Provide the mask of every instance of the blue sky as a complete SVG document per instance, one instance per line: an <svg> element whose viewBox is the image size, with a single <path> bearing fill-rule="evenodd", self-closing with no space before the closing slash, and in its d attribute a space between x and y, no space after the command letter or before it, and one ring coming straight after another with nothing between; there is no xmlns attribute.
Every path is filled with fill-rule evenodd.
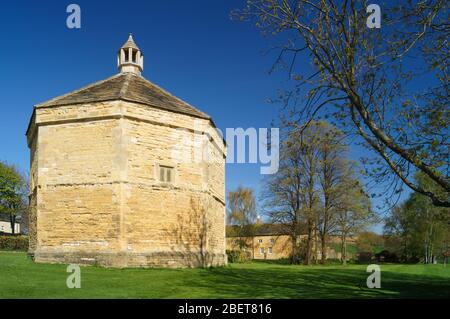
<svg viewBox="0 0 450 319"><path fill-rule="evenodd" d="M287 78L286 74L269 74L270 67L274 60L273 56L263 54L270 46L270 40L260 36L258 30L251 24L232 21L229 16L230 10L242 7L244 1L215 1L207 0L185 1L78 1L9 1L2 4L0 15L1 42L0 61L1 112L0 123L0 159L15 164L23 171L28 170L29 154L25 137L25 133L33 105L110 76L116 73L116 51L125 42L130 31L145 56L145 65L143 76L212 116L218 127L223 130L227 127L270 127L272 121L277 118L278 111L276 107L267 103L267 99L276 96L276 90L284 85ZM227 164L226 187L231 190L241 184L259 190L261 183L258 164ZM75 2L81 6L81 29L67 29L66 24L66 6Z"/></svg>
<svg viewBox="0 0 450 319"><path fill-rule="evenodd" d="M100 1L75 1L81 8L81 29L67 29L66 24L66 6L73 2L57 1L16 1L3 4L0 19L3 46L0 55L2 69L0 76L2 107L0 123L0 159L16 164L23 170L28 169L28 150L24 136L33 105L107 77L116 73L116 51L126 40L130 31L145 56L145 65L143 76L212 116L217 126L222 129L229 127L268 127L277 114L277 109L264 101L273 96L283 76L270 76L268 72L272 58L263 55L262 51L268 48L267 43L252 25L231 21L229 11L242 5L242 1L134 1L130 2ZM258 164L230 164L227 168L227 188L233 188L240 184L257 188L260 180Z"/></svg>

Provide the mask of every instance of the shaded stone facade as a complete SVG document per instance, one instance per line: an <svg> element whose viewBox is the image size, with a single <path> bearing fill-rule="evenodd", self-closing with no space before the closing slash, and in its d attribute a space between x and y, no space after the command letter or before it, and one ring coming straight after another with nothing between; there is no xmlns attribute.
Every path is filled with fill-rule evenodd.
<svg viewBox="0 0 450 319"><path fill-rule="evenodd" d="M30 183L30 252L36 262L82 263L118 267L193 267L225 264L225 197L224 190L226 145L208 116L141 77L143 57L139 51L135 69L132 61L122 62L123 58L135 56L132 50L138 50L131 37L119 52L119 74L79 90L36 106L27 131L27 138L31 156ZM125 56L124 50L131 52Z"/></svg>

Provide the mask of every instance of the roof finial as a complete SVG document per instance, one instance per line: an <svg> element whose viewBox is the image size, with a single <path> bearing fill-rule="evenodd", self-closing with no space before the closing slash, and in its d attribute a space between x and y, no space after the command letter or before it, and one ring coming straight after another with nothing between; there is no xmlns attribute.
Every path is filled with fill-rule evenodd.
<svg viewBox="0 0 450 319"><path fill-rule="evenodd" d="M121 73L125 73L127 72L134 73L140 75L143 68L143 56L140 50L134 41L132 37L132 33L129 33L128 40L124 44L119 50L118 57L118 67Z"/></svg>

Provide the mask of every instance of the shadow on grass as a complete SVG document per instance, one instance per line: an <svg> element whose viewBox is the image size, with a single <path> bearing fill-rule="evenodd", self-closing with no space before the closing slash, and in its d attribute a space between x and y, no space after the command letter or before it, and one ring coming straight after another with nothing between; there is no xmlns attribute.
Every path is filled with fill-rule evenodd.
<svg viewBox="0 0 450 319"><path fill-rule="evenodd" d="M24 253L0 253L0 298L450 298L450 269L437 266L411 265L381 265L381 289L367 289L366 284L367 274L365 265L333 266L295 266L263 261L206 269L195 268L187 269L122 269L91 267L82 267L82 289L68 289L66 285L66 265L36 264L29 260Z"/></svg>
<svg viewBox="0 0 450 319"><path fill-rule="evenodd" d="M201 280L189 282L186 285L208 288L212 297L219 295L224 297L243 298L450 298L450 282L445 278L425 275L401 273L393 271L382 271L381 282L381 289L369 289L366 285L367 274L363 265L360 269L316 267L309 268L302 266L272 266L270 262L266 267L251 269L216 268L204 273Z"/></svg>

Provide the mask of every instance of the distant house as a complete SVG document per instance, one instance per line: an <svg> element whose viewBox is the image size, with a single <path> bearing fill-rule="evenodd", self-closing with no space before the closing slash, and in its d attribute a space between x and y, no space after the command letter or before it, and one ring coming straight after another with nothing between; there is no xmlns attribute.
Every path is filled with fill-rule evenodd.
<svg viewBox="0 0 450 319"><path fill-rule="evenodd" d="M230 226L227 226L227 250L240 250L249 251L253 259L276 259L289 258L292 252L292 244L291 239L284 229L283 225L277 224L259 224L254 226L254 237L243 237L239 236L239 226L234 225Z"/></svg>
<svg viewBox="0 0 450 319"><path fill-rule="evenodd" d="M10 220L9 221L9 216L4 214L0 214L0 234L12 234L12 230ZM19 234L21 230L20 223L20 217L18 217L16 222L14 226L15 234Z"/></svg>
<svg viewBox="0 0 450 319"><path fill-rule="evenodd" d="M286 226L281 224L257 224L254 228L253 237L245 237L239 236L239 226L233 225L229 225L226 230L227 242L227 250L241 250L250 252L253 259L266 259L273 260L287 258L291 256L293 249L292 240L286 229ZM336 235L329 238L329 246L327 250L327 259L340 259L342 254L333 247L339 246L339 239ZM298 231L299 235L295 244L300 245L307 238L305 226L301 225ZM313 248L313 253L317 253L316 259L321 259L321 254L320 249ZM351 239L348 243L353 243L355 239ZM348 252L348 258L353 257Z"/></svg>

